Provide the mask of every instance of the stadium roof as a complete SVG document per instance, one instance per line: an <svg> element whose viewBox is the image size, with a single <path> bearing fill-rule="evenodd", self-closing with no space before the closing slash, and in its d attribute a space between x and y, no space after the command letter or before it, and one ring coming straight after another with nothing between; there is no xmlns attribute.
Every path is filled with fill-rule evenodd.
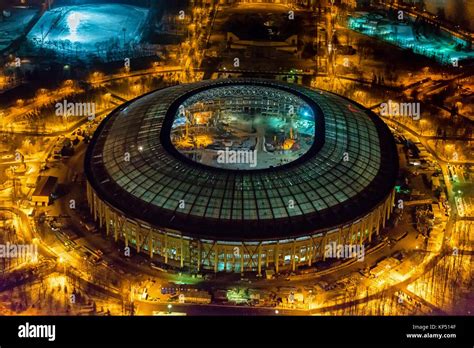
<svg viewBox="0 0 474 348"><path fill-rule="evenodd" d="M157 227L163 227L178 231L188 236L226 240L254 240L290 238L345 224L364 216L384 200L394 187L398 166L396 147L390 132L383 122L375 115L354 102L330 93L275 81L256 79L232 79L207 81L186 85L180 85L156 91L119 107L100 125L88 149L85 168L89 181L101 199L128 216L139 219ZM273 88L276 95L282 90L298 96L311 106L316 117L316 133L314 145L307 153L295 161L280 167L250 171L229 170L205 166L183 156L170 144L170 129L179 106L195 93L228 86L239 86L243 88L261 86Z"/></svg>

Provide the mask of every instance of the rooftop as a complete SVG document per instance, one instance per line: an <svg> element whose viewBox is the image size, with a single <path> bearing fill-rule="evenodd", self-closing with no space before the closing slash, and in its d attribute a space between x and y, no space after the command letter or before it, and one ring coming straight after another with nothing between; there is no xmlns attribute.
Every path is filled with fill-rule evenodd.
<svg viewBox="0 0 474 348"><path fill-rule="evenodd" d="M153 225L180 231L186 235L227 239L243 238L252 240L295 236L333 227L362 217L379 204L393 189L397 173L398 163L395 145L389 130L375 114L344 98L330 93L274 81L255 79L206 81L159 90L137 99L117 109L105 120L96 133L86 156L86 171L89 181L101 198L126 214ZM315 116L315 132L314 143L304 155L285 165L254 170L236 170L203 164L180 153L171 142L170 133L179 107L200 93L229 91L229 87L253 90L262 98L255 99L261 106L265 105L265 91L276 96L282 91L291 95L303 105L308 105ZM129 161L123 160L126 153L130 154ZM243 110L241 105L235 110Z"/></svg>

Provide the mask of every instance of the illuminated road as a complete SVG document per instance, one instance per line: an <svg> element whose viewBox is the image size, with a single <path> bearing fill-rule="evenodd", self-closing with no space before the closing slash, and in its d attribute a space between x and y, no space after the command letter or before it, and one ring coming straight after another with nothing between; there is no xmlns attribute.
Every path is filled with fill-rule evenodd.
<svg viewBox="0 0 474 348"><path fill-rule="evenodd" d="M83 82L93 86L102 84L114 81L133 77L137 77L149 75L158 75L167 73L178 72L182 72L182 67L178 66L167 66L163 67L159 67L136 71L132 71L128 73L123 73L111 75L108 75L104 77L97 78L93 78L88 81Z"/></svg>
<svg viewBox="0 0 474 348"><path fill-rule="evenodd" d="M33 243L35 238L39 241L38 236L33 230L31 226L30 221L27 215L21 210L15 207L11 206L12 207L6 207L4 203L0 209L1 210L8 211L12 213L17 216L19 223L19 229L25 238L25 242ZM40 254L47 258L51 258L55 259L58 257L51 250L48 246L43 243L37 242L38 250Z"/></svg>
<svg viewBox="0 0 474 348"><path fill-rule="evenodd" d="M186 304L172 303L172 312L185 313L190 316L195 315L204 315L217 316L221 315L242 316L256 315L263 316L276 315L275 308L261 307L257 307L228 305L208 304L210 305ZM135 301L136 315L153 315L153 311L169 312L168 303L155 303L139 301ZM278 311L280 315L307 315L307 311L302 310L280 309L279 307Z"/></svg>

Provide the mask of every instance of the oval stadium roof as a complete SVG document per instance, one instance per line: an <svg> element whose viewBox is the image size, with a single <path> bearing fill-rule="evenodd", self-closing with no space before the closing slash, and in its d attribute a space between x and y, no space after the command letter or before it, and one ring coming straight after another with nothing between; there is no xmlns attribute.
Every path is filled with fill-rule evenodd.
<svg viewBox="0 0 474 348"><path fill-rule="evenodd" d="M271 80L242 79L215 80L175 86L155 91L125 104L112 112L98 128L88 149L85 166L88 180L101 199L126 215L154 226L178 231L187 236L223 240L264 240L296 237L346 224L362 217L372 210L393 190L398 170L397 150L390 131L376 115L359 105L343 97L327 92ZM256 89L260 87L271 88L277 96L283 91L303 99L313 110L316 120L316 134L312 149L295 161L278 167L251 171L228 170L203 165L187 158L178 152L170 140L170 129L179 106L189 98L199 92L225 88L230 86Z"/></svg>

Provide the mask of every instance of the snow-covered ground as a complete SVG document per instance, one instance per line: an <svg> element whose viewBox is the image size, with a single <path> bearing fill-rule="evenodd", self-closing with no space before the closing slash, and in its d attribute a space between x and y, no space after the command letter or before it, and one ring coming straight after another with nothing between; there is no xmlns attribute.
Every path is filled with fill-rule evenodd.
<svg viewBox="0 0 474 348"><path fill-rule="evenodd" d="M11 14L10 17L5 17L3 21L0 21L0 50L1 50L9 46L11 42L20 36L24 31L29 22L31 21L35 14L36 14L37 10L24 8L15 8L10 11Z"/></svg>
<svg viewBox="0 0 474 348"><path fill-rule="evenodd" d="M141 38L142 28L145 23L148 13L148 9L135 6L116 4L102 4L92 5L64 6L47 11L33 28L28 35L28 39L39 45L59 50L79 50L83 53L97 51L99 45L105 50L109 44L123 48L125 39L126 45L139 42Z"/></svg>

